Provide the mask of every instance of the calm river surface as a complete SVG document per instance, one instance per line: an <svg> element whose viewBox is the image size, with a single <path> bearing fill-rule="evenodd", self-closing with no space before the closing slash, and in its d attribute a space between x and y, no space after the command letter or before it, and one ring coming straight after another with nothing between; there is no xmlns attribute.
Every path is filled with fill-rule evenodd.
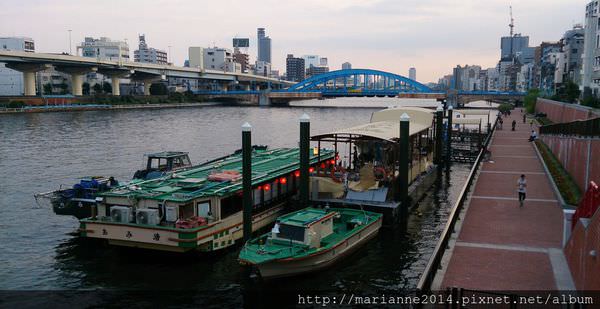
<svg viewBox="0 0 600 309"><path fill-rule="evenodd" d="M295 147L298 139L298 117L305 112L311 116L311 134L368 122L373 111L389 105L398 105L398 99L378 98L357 98L302 102L288 108L217 106L194 108L154 110L100 111L0 115L0 290L132 290L142 292L152 290L184 290L193 292L186 298L177 298L175 293L157 294L173 300L166 303L174 305L190 302L203 307L238 307L258 302L276 287L290 291L317 290L338 293L349 291L399 293L414 288L443 229L448 213L468 174L469 166L456 164L450 175L434 185L409 220L407 233L391 229L383 230L377 238L359 251L328 270L312 275L264 283L251 280L238 264L236 259L239 248L210 256L160 254L148 251L108 247L101 242L79 238L77 234L78 222L74 218L54 215L51 209L37 206L32 194L56 189L60 184L73 184L77 177L89 175L112 175L123 181L131 178L135 170L143 167L144 153L166 150L189 151L192 162L199 162L230 153L241 146L240 127L246 120L253 125L253 144L267 144L271 147ZM109 303L114 305L128 298L110 298L95 300L96 305Z"/></svg>

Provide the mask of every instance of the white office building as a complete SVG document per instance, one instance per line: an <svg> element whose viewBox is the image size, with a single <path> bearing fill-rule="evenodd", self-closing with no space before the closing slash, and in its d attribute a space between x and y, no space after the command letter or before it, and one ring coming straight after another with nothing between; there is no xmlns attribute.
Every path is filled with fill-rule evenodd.
<svg viewBox="0 0 600 309"><path fill-rule="evenodd" d="M352 64L349 62L344 62L342 65L342 69L345 70L353 69L352 68Z"/></svg>
<svg viewBox="0 0 600 309"><path fill-rule="evenodd" d="M127 43L122 41L114 41L106 37L102 37L99 39L95 39L91 37L86 37L84 41L77 48L79 55L79 50L81 50L81 56L86 57L96 58L100 60L123 61L129 61L130 58L129 53L129 48Z"/></svg>
<svg viewBox="0 0 600 309"><path fill-rule="evenodd" d="M412 67L409 70L409 77L411 80L415 80L416 82L416 68Z"/></svg>
<svg viewBox="0 0 600 309"><path fill-rule="evenodd" d="M204 68L207 70L214 70L226 72L237 72L241 71L241 65L233 61L233 53L230 49L214 47L212 48L204 48L203 58Z"/></svg>
<svg viewBox="0 0 600 309"><path fill-rule="evenodd" d="M188 50L188 66L194 68L198 68L201 70L205 69L204 68L204 48L200 47L189 47Z"/></svg>
<svg viewBox="0 0 600 309"><path fill-rule="evenodd" d="M600 14L599 1L595 0L590 2L586 6L585 25L584 36L581 73L581 83L580 88L583 92L584 96L590 94L598 96L600 87L600 27L596 26L600 24Z"/></svg>
<svg viewBox="0 0 600 309"><path fill-rule="evenodd" d="M271 76L271 64L267 62L263 61L256 61L254 68L254 74L257 75L268 77Z"/></svg>
<svg viewBox="0 0 600 309"><path fill-rule="evenodd" d="M320 66L320 57L317 55L305 55L301 57L304 59L305 63L305 68L308 68L312 66L316 66L314 67Z"/></svg>
<svg viewBox="0 0 600 309"><path fill-rule="evenodd" d="M168 63L167 52L153 48L149 48L145 40L145 35L139 35L139 45L138 50L134 51L134 62L150 63L166 65Z"/></svg>
<svg viewBox="0 0 600 309"><path fill-rule="evenodd" d="M6 64L0 63L0 96L19 96L24 94L23 76L22 73L5 67ZM0 37L0 50L19 51L34 52L35 48L34 39L23 37Z"/></svg>

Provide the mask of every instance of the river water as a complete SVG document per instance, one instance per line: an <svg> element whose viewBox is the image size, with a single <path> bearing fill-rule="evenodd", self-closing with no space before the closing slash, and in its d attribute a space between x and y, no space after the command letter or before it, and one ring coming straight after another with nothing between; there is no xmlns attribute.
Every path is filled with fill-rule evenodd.
<svg viewBox="0 0 600 309"><path fill-rule="evenodd" d="M414 288L444 227L447 217L471 166L457 164L434 185L410 216L406 232L396 229L383 229L379 236L356 253L330 268L316 274L264 283L248 278L248 274L236 263L238 248L209 256L164 254L140 250L109 247L98 241L77 237L78 222L75 218L54 215L51 209L40 207L34 202L33 193L54 190L61 184L73 184L78 177L89 175L112 175L121 180L130 179L134 171L143 167L144 153L168 150L189 151L192 162L199 162L230 153L241 146L240 126L247 121L253 125L253 144L267 144L271 147L295 147L298 140L298 117L306 112L311 118L311 135L369 122L371 113L386 106L398 105L398 98L353 98L302 102L286 108L215 106L175 109L71 112L0 115L0 290L99 290L106 291L125 290L142 293L136 297L127 295L117 298L96 296L95 303L102 305L147 299L146 291L155 291L166 304L192 303L196 306L234 307L263 302L273 290L284 289L289 292L310 290L337 293L348 291L400 293ZM159 292L166 290L184 290L190 292L189 297L182 298L176 293ZM419 104L432 103L420 100Z"/></svg>

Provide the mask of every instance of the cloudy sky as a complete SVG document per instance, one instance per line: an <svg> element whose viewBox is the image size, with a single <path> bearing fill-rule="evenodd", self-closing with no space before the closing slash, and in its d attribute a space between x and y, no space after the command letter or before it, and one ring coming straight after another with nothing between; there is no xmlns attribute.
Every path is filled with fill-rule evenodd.
<svg viewBox="0 0 600 309"><path fill-rule="evenodd" d="M409 67L417 67L417 79L422 82L436 81L458 64L479 64L485 67L494 66L499 57L500 37L509 33L509 5L512 4L517 33L530 36L530 45L536 45L543 41L556 41L576 23L583 23L587 0L312 0L297 1L291 0L80 0L2 0L0 7L0 36L27 36L35 39L37 52L63 52L69 49L68 29L72 29L73 47L86 36L104 36L128 41L132 55L138 44L137 34L144 33L151 47L172 51L171 60L180 66L187 57L187 46L215 46L231 48L231 40L234 36L251 38L250 54L253 62L256 54L256 27L265 27L272 40L273 67L284 71L286 54L316 54L328 57L331 69L339 69L342 63L348 61L356 68L374 68L406 75Z"/></svg>

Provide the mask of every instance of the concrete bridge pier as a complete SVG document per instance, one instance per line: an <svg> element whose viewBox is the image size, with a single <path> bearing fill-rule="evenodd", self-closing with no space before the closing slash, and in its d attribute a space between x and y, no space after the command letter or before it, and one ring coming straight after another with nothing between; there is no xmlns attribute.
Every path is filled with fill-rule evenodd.
<svg viewBox="0 0 600 309"><path fill-rule="evenodd" d="M268 90L261 90L259 94L259 106L270 106L271 104L271 99L269 95L270 91Z"/></svg>
<svg viewBox="0 0 600 309"><path fill-rule="evenodd" d="M25 96L36 96L36 85L35 78L36 72L45 70L51 68L52 66L48 64L19 63L7 63L6 67L23 73L24 93Z"/></svg>
<svg viewBox="0 0 600 309"><path fill-rule="evenodd" d="M83 96L82 90L83 82L83 75L91 72L95 72L98 70L97 67L89 67L67 66L57 66L56 69L57 70L71 75L72 89L72 94L75 96Z"/></svg>
<svg viewBox="0 0 600 309"><path fill-rule="evenodd" d="M148 96L151 95L150 89L153 83L158 81L162 80L162 77L158 76L158 77L147 78L142 80L142 81L144 85L144 95Z"/></svg>
<svg viewBox="0 0 600 309"><path fill-rule="evenodd" d="M115 70L111 69L107 70L106 69L102 69L97 72L108 77L110 77L111 81L112 89L112 95L115 96L120 96L120 80L135 72L134 70Z"/></svg>

